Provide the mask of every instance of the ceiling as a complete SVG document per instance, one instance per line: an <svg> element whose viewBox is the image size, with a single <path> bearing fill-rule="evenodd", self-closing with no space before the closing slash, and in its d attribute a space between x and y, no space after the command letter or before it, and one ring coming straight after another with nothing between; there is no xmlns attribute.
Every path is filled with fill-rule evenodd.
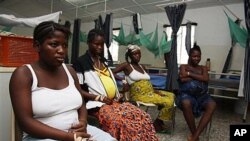
<svg viewBox="0 0 250 141"><path fill-rule="evenodd" d="M80 18L82 22L90 22L96 19L100 15L104 16L104 15L109 13L113 13L113 18L118 18L130 16L134 13L147 14L160 12L164 12L164 7L168 5L172 5L181 3L185 2L187 4L187 8L189 9L219 5L225 4L242 3L244 0L0 0L0 13L5 14L12 14L18 17L34 17L43 15L48 14L52 12L62 11L62 15L63 19L68 20L73 20L76 18Z"/></svg>

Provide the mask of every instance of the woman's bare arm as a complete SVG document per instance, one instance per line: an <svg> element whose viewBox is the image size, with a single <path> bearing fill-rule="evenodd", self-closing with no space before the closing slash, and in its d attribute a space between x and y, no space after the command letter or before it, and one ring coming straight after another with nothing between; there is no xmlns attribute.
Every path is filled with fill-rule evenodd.
<svg viewBox="0 0 250 141"><path fill-rule="evenodd" d="M181 82L186 82L192 80L192 78L188 75L188 71L186 71L186 69L187 65L181 65L179 69L180 69L179 73L179 77Z"/></svg>
<svg viewBox="0 0 250 141"><path fill-rule="evenodd" d="M21 129L25 132L35 137L40 138L49 138L57 140L68 140L66 141L74 140L73 137L73 133L64 132L64 131L54 128L42 123L39 121L33 118L32 104L31 97L31 89L33 81L33 79L30 71L26 66L22 66L22 67L16 69L13 73L10 82L9 86L10 96L12 104L16 119Z"/></svg>
<svg viewBox="0 0 250 141"><path fill-rule="evenodd" d="M124 80L124 78L119 76L118 74L117 76L117 73L122 72L124 72L124 74L127 74L127 69L126 68L128 64L129 63L125 62L119 65L114 69L112 71L114 75L114 77L118 80Z"/></svg>
<svg viewBox="0 0 250 141"><path fill-rule="evenodd" d="M201 68L202 73L200 74L198 74L190 72L189 75L191 77L196 80L203 81L204 82L208 82L209 81L209 77L207 67L203 66L200 66Z"/></svg>

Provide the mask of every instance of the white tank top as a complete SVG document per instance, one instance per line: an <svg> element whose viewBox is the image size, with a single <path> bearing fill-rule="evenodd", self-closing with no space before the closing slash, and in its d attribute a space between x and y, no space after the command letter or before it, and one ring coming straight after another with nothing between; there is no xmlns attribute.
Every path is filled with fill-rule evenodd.
<svg viewBox="0 0 250 141"><path fill-rule="evenodd" d="M127 76L126 77L127 82L130 84L131 84L137 81L142 80L150 80L150 77L146 71L145 73L145 71L141 65L140 64L141 69L142 67L143 73L140 72L134 69L134 68L130 63L130 65L132 69L131 73Z"/></svg>
<svg viewBox="0 0 250 141"><path fill-rule="evenodd" d="M71 128L72 124L76 124L78 121L78 114L77 110L81 107L82 103L82 99L81 95L77 89L74 84L74 80L67 68L65 64L63 64L63 67L68 77L69 83L69 85L63 89L57 90L44 87L38 87L38 81L35 73L31 65L27 65L30 70L32 74L33 79L32 90L32 101L33 117L41 122L50 126L64 131L68 131Z"/></svg>

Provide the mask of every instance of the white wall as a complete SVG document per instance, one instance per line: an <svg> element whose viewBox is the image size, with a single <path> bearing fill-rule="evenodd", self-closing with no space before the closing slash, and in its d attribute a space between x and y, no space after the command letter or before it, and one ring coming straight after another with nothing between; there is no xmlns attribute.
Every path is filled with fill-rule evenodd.
<svg viewBox="0 0 250 141"><path fill-rule="evenodd" d="M197 42L200 46L202 50L203 55L203 59L200 63L205 63L206 58L211 58L211 65L212 63L211 69L220 72L222 69L228 52L231 46L231 42L230 33L228 25L227 18L224 13L223 9L226 9L221 6L216 6L218 7L203 8L191 10L187 10L185 17L186 18L192 21L194 21L198 23L197 29L196 32L196 40ZM237 70L241 69L243 57L242 54L244 54L244 49L238 46L236 46L234 51L234 55L232 65L232 69L237 69ZM228 5L229 9L235 13L239 18L244 20L244 10L243 3L241 4ZM235 20L235 16L234 18L230 13L229 16L234 20ZM242 25L245 25L245 21L242 21Z"/></svg>
<svg viewBox="0 0 250 141"><path fill-rule="evenodd" d="M0 67L0 91L1 89L0 96L0 132L0 141L11 141L11 135L12 131L11 127L12 115L12 107L9 94L9 81L12 73L12 69L11 71L8 70L7 72L5 68Z"/></svg>
<svg viewBox="0 0 250 141"><path fill-rule="evenodd" d="M206 57L211 59L211 70L221 72L222 69L225 62L226 57L231 45L231 41L227 19L223 11L224 9L233 20L237 19L231 15L223 6L215 6L213 7L202 8L192 9L187 9L184 18L183 23L185 23L189 20L198 23L196 30L195 39L200 46L202 51L202 57L201 64L205 64ZM146 15L141 15L143 30L146 34L147 33L155 31L156 23L160 26L158 27L159 37L161 37L163 29L162 26L164 23L169 24L167 16L165 12L161 12L163 13L158 13ZM164 67L163 58L159 59L154 57L153 54L144 48L142 48L142 58L141 62L146 64L150 64L154 66L159 66ZM232 66L231 69L240 70L241 68L244 56L244 48L237 46L234 49ZM228 5L229 9L235 13L240 19L243 19L242 24L245 27L244 8L243 2L239 4ZM114 19L113 27L120 27L122 21L125 31L126 36L129 32L132 18L130 17L119 19ZM86 23L82 24L82 30L87 32L94 27L94 22L90 23ZM121 47L119 57L119 59L122 63L124 60L124 47Z"/></svg>

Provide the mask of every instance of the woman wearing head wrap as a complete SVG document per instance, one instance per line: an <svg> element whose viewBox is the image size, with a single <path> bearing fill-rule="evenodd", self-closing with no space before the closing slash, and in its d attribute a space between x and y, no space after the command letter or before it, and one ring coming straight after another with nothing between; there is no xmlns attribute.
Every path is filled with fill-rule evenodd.
<svg viewBox="0 0 250 141"><path fill-rule="evenodd" d="M173 93L168 92L160 90L154 90L154 89L150 81L150 78L149 74L145 71L145 67L140 64L139 64L141 57L141 53L140 48L136 45L129 45L126 52L125 56L126 62L123 63L116 67L113 71L114 74L118 73L122 71L124 72L126 81L127 82L129 86L130 96L132 101L141 101L147 103L153 103L159 106L160 110L160 113L158 117L155 121L154 124L157 131L167 131L164 127L164 121L170 120L173 113L172 114L171 108L173 108L174 102L174 97ZM124 81L124 78L117 77L115 78L120 79ZM129 61L129 57L130 59L132 61Z"/></svg>

